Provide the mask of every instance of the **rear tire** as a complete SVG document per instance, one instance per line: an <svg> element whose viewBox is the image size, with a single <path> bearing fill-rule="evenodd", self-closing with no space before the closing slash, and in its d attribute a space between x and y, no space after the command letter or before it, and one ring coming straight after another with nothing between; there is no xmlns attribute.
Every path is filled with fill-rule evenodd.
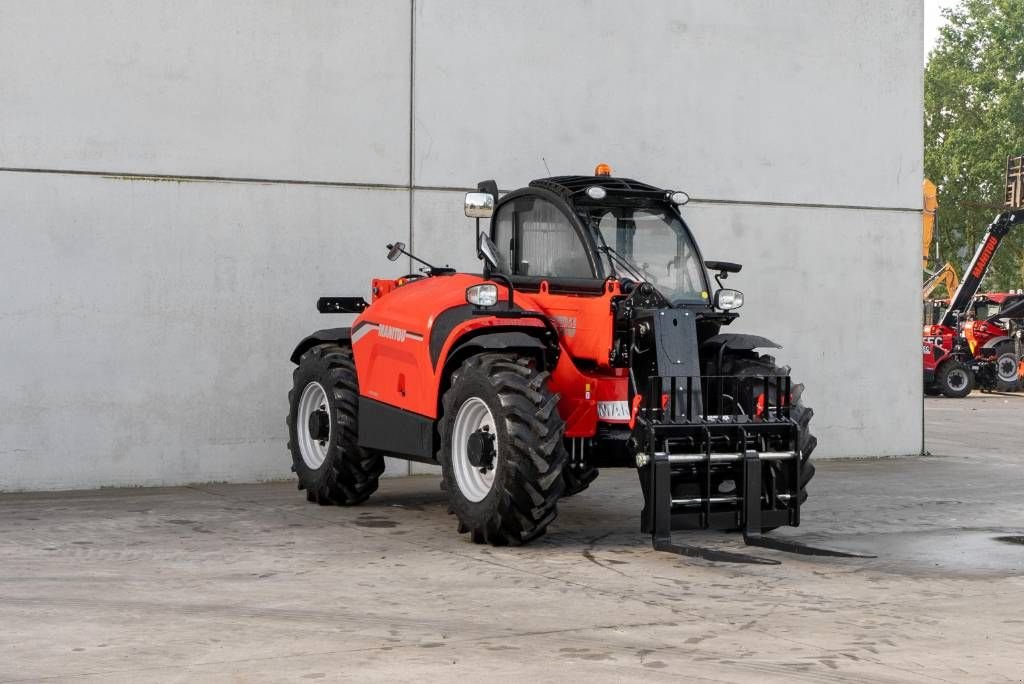
<svg viewBox="0 0 1024 684"><path fill-rule="evenodd" d="M937 383L943 395L950 398L963 398L970 394L975 384L973 373L967 363L954 359L950 359L941 364L937 371Z"/></svg>
<svg viewBox="0 0 1024 684"><path fill-rule="evenodd" d="M1005 341L996 346L996 366L997 382L996 389L1001 392L1018 392L1021 388L1021 383L1019 375L1020 360L1016 352L1015 345L1012 341L1008 342Z"/></svg>
<svg viewBox="0 0 1024 684"><path fill-rule="evenodd" d="M523 544L541 536L557 515L557 502L564 489L563 469L567 456L563 443L564 424L557 411L558 396L547 388L548 373L533 368L529 359L505 354L481 354L467 360L453 375L450 389L444 394L442 419L440 425L442 474L449 501L449 511L458 517L460 533L469 533L473 542L498 546ZM470 458L479 461L481 439L492 440L493 449L484 460L491 466L474 466ZM469 437L478 435L472 447Z"/></svg>
<svg viewBox="0 0 1024 684"><path fill-rule="evenodd" d="M362 503L377 489L379 477L384 469L384 457L366 451L358 446L358 384L351 349L333 344L323 344L311 348L302 355L293 374L293 388L289 394L290 411L287 420L290 438L288 445L293 461L292 469L298 477L298 488L306 491L308 500L323 505L352 505Z"/></svg>

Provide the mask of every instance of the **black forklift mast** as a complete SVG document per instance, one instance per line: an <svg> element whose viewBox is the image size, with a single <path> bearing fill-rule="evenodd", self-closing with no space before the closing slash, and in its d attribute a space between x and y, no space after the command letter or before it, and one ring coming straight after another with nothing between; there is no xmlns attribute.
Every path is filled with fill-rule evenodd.
<svg viewBox="0 0 1024 684"><path fill-rule="evenodd" d="M981 242L956 291L950 300L950 304L939 323L944 326L953 327L957 326L957 319L967 310L978 291L994 256L1005 237L1013 227L1024 222L1024 156L1008 157L1007 163L1005 204L1008 209L998 215L988 227L984 238Z"/></svg>

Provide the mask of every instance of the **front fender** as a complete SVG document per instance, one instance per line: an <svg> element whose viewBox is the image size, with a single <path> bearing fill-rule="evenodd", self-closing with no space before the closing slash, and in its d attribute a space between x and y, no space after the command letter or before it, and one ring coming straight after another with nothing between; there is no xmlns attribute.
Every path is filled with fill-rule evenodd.
<svg viewBox="0 0 1024 684"><path fill-rule="evenodd" d="M721 333L705 340L701 346L720 345L728 349L739 351L747 351L759 348L771 348L782 349L781 345L767 338L761 336L749 334L727 333Z"/></svg>

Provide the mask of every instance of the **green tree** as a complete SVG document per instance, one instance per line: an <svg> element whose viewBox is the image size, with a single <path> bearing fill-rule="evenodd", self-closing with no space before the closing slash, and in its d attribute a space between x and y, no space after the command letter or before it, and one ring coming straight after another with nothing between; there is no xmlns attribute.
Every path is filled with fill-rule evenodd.
<svg viewBox="0 0 1024 684"><path fill-rule="evenodd" d="M926 174L939 188L938 237L943 259L951 259L961 273L972 255L983 232L1003 203L1006 156L1024 154L1024 0L963 0L960 6L942 11L949 23L941 29L939 39L925 66L924 166ZM1019 226L1007 237L992 265L982 289L993 291L1024 287L1024 226Z"/></svg>

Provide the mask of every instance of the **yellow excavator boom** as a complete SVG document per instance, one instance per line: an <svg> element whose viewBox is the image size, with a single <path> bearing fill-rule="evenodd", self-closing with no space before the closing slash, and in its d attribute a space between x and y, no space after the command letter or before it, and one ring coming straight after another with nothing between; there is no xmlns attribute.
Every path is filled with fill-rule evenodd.
<svg viewBox="0 0 1024 684"><path fill-rule="evenodd" d="M952 297L959 286L959 279L954 267L950 262L946 262L942 267L928 278L925 282L922 289L922 298L927 299L931 293L941 285L944 285L947 293L947 297Z"/></svg>
<svg viewBox="0 0 1024 684"><path fill-rule="evenodd" d="M923 184L922 240L922 268L927 270L930 252L934 234L938 204L937 199L937 189L934 183L928 179L924 179Z"/></svg>

